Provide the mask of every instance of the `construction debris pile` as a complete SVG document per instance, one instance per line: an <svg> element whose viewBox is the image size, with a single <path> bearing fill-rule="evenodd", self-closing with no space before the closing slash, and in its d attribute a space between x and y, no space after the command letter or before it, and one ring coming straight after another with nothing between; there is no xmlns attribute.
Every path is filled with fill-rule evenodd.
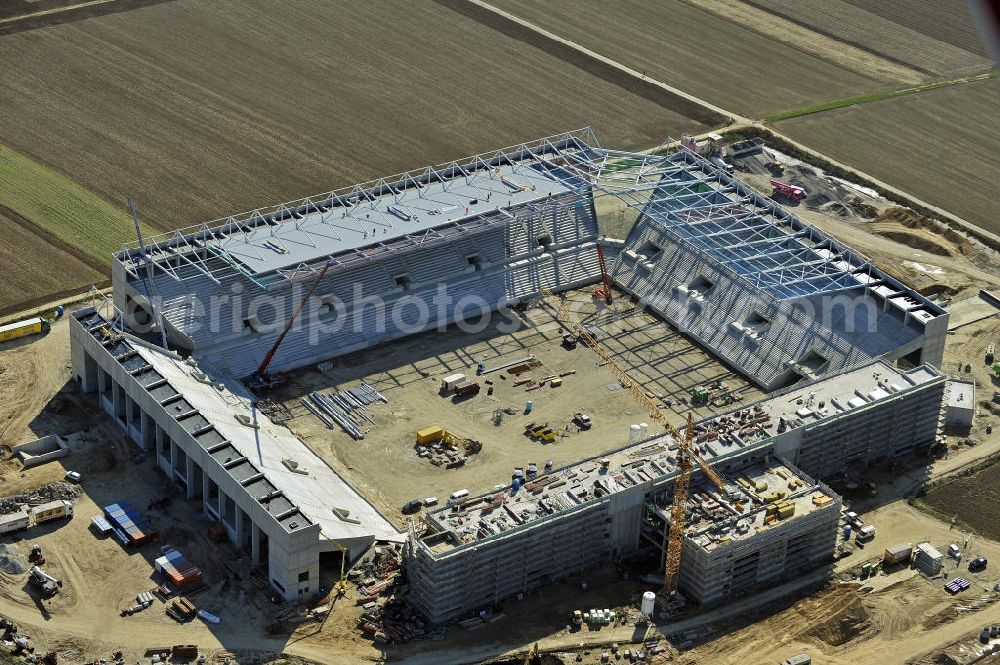
<svg viewBox="0 0 1000 665"><path fill-rule="evenodd" d="M398 643L417 638L436 637L444 634L444 628L431 632L427 623L412 610L400 597L406 592L406 585L400 585L402 568L401 553L393 546L375 546L371 555L357 564L348 574L348 578L356 584L359 595L356 602L364 609L358 624L363 633L378 643Z"/></svg>
<svg viewBox="0 0 1000 665"><path fill-rule="evenodd" d="M81 493L80 486L61 481L57 481L37 488L0 498L0 514L7 514L16 512L24 506L34 506L58 500L75 500Z"/></svg>
<svg viewBox="0 0 1000 665"><path fill-rule="evenodd" d="M464 465L470 455L478 454L482 449L482 443L477 440L455 434L438 426L433 426L417 432L415 447L418 456L426 459L436 466L442 466L449 469L458 468Z"/></svg>
<svg viewBox="0 0 1000 665"><path fill-rule="evenodd" d="M750 408L739 410L695 425L695 442L700 454L716 456L722 453L724 449L735 445L742 448L757 442L770 436L768 429L771 424L771 416L758 404Z"/></svg>
<svg viewBox="0 0 1000 665"><path fill-rule="evenodd" d="M16 545L10 544L0 544L0 571L7 574L18 575L25 573L30 565L27 559L18 552Z"/></svg>
<svg viewBox="0 0 1000 665"><path fill-rule="evenodd" d="M312 413L324 423L328 429L334 429L336 424L356 440L364 439L365 433L361 420L365 420L373 427L375 423L368 413L367 406L379 401L389 404L387 398L366 383L362 381L359 385L344 391L326 394L312 391L307 398L301 399L301 403Z"/></svg>

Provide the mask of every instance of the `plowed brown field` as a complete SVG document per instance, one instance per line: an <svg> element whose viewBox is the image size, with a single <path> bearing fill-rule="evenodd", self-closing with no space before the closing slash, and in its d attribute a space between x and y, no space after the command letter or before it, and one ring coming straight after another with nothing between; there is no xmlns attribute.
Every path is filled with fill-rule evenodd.
<svg viewBox="0 0 1000 665"><path fill-rule="evenodd" d="M4 239L0 247L0 264L3 268L3 277L0 281L0 315L39 304L59 296L81 291L94 284L103 284L108 278L103 267L97 265L81 253L66 245L55 242L52 237L40 233L13 212L0 207L0 238Z"/></svg>
<svg viewBox="0 0 1000 665"><path fill-rule="evenodd" d="M707 128L670 103L593 74L531 45L480 26L477 22L436 3L382 2L331 3L320 0L295 0L275 5L264 0L176 1L0 37L0 61L8 64L0 94L0 140L73 178L110 201L122 203L128 193L138 197L147 222L164 229L193 224L232 213L583 126L593 126L602 140L617 147L648 146L668 136Z"/></svg>
<svg viewBox="0 0 1000 665"><path fill-rule="evenodd" d="M971 476L953 481L929 493L922 501L930 507L946 517L956 516L959 521L972 528L976 533L991 539L1000 538L1000 464L995 464Z"/></svg>

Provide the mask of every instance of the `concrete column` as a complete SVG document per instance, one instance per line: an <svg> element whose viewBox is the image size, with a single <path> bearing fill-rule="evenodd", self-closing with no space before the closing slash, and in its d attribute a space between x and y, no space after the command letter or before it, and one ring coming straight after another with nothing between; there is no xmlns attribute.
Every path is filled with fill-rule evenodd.
<svg viewBox="0 0 1000 665"><path fill-rule="evenodd" d="M153 420L154 434L154 440L156 463L158 467L160 464L160 458L162 455L164 432L162 428Z"/></svg>
<svg viewBox="0 0 1000 665"><path fill-rule="evenodd" d="M172 441L170 451L170 479L173 480L174 478L174 470L176 469L177 459L177 454L178 448L177 443Z"/></svg>
<svg viewBox="0 0 1000 665"><path fill-rule="evenodd" d="M237 503L235 510L235 516L234 520L235 534L235 543L238 549L242 550L244 539L244 532L245 524L243 518L243 511Z"/></svg>
<svg viewBox="0 0 1000 665"><path fill-rule="evenodd" d="M261 561L261 534L260 529L256 523L251 520L251 561L254 566L260 565Z"/></svg>
<svg viewBox="0 0 1000 665"><path fill-rule="evenodd" d="M219 487L218 496L218 502L217 509L220 521L225 525L225 502L226 496L224 492L221 487Z"/></svg>
<svg viewBox="0 0 1000 665"><path fill-rule="evenodd" d="M151 437L150 430L153 425L152 419L145 411L140 411L140 442L141 440L140 447L145 454L149 451L149 444Z"/></svg>
<svg viewBox="0 0 1000 665"><path fill-rule="evenodd" d="M113 403L113 411L112 415L114 419L118 419L120 413L126 411L122 406L123 401L125 398L123 389L117 382L112 379Z"/></svg>
<svg viewBox="0 0 1000 665"><path fill-rule="evenodd" d="M133 424L132 419L133 405L133 401L124 388L122 388L124 408L125 408L125 419L126 431L130 439L131 437L131 428Z"/></svg>
<svg viewBox="0 0 1000 665"><path fill-rule="evenodd" d="M207 473L202 472L202 505L203 503L202 511L204 515L208 516L209 514L207 508L210 492L210 480Z"/></svg>
<svg viewBox="0 0 1000 665"><path fill-rule="evenodd" d="M186 465L185 472L187 480L186 487L186 498L193 499L196 494L194 487L195 481L195 464L191 456L187 454L186 459Z"/></svg>

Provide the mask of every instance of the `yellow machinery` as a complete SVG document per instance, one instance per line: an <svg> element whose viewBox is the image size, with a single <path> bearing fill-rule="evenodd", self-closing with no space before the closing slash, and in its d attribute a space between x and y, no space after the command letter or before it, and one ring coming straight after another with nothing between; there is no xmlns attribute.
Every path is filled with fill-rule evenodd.
<svg viewBox="0 0 1000 665"><path fill-rule="evenodd" d="M556 432L546 423L530 423L525 427L525 431L533 438L542 441L551 442L556 440L557 436Z"/></svg>
<svg viewBox="0 0 1000 665"><path fill-rule="evenodd" d="M334 585L336 597L340 597L345 595L347 591L346 576L345 578L346 560L348 557L348 550L338 542L332 541L334 543L341 553L341 559L340 576L338 582Z"/></svg>
<svg viewBox="0 0 1000 665"><path fill-rule="evenodd" d="M692 444L694 434L693 419L689 412L685 433L681 434L661 411L656 403L646 392L617 362L610 354L571 313L567 303L556 296L549 288L541 287L541 294L557 314L559 322L577 335L581 341L597 353L616 376L622 386L630 391L637 400L646 407L651 417L663 425L678 443L678 464L680 472L676 480L671 508L668 540L664 552L664 584L661 594L668 599L676 589L679 572L688 497L694 462L698 463L702 470L721 491L725 492L726 482L707 462L695 453Z"/></svg>

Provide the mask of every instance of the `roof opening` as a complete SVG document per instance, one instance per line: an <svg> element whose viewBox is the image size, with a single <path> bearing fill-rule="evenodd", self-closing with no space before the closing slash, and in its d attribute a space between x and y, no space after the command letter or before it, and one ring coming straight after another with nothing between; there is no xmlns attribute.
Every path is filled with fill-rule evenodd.
<svg viewBox="0 0 1000 665"><path fill-rule="evenodd" d="M701 294L705 294L714 286L714 282L713 282L701 274L700 276L689 284L689 290L696 291Z"/></svg>

